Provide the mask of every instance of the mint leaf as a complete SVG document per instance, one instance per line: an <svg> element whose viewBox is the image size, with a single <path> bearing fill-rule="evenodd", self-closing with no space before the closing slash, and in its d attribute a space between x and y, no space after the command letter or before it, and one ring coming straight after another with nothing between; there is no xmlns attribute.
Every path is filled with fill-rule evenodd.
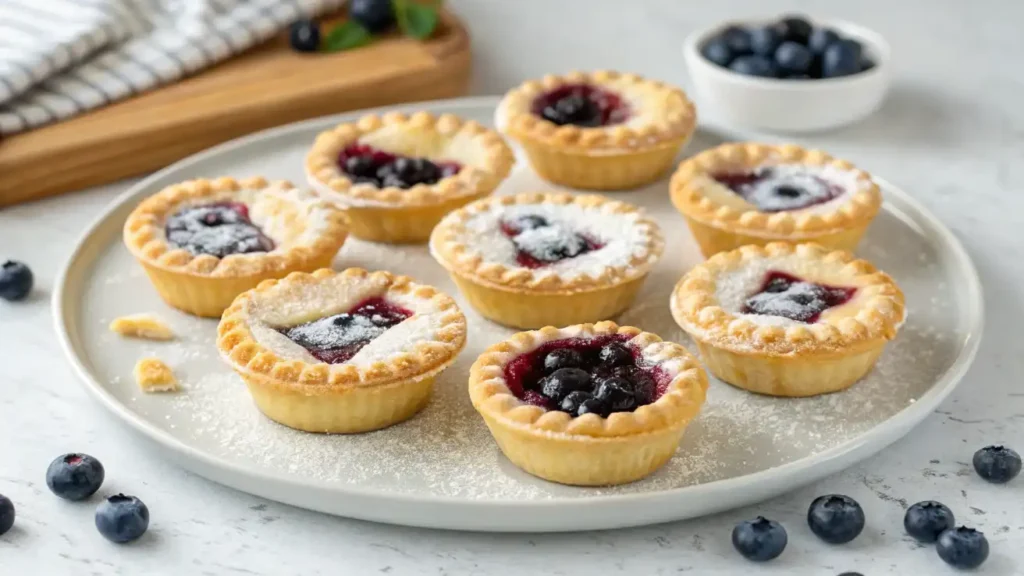
<svg viewBox="0 0 1024 576"><path fill-rule="evenodd" d="M323 42L323 51L328 52L338 52L365 45L372 41L372 34L359 24L354 21L347 21L335 27L328 33Z"/></svg>
<svg viewBox="0 0 1024 576"><path fill-rule="evenodd" d="M436 28L439 21L438 10L434 7L407 0L393 0L393 6L399 27L407 35L422 41L429 38Z"/></svg>

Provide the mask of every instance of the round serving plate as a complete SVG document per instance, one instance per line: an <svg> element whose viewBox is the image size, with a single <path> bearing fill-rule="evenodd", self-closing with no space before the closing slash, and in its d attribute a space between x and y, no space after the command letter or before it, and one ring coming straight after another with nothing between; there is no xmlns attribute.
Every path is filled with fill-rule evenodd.
<svg viewBox="0 0 1024 576"><path fill-rule="evenodd" d="M690 518L763 500L834 473L883 449L921 422L955 387L976 354L982 327L982 295L974 266L956 238L923 207L895 186L881 182L886 201L859 252L895 277L906 293L910 318L869 376L845 392L807 399L772 398L750 394L713 380L702 412L688 430L678 453L662 470L642 481L618 487L576 488L546 482L521 472L502 456L469 401L466 386L469 366L482 350L514 332L485 321L468 306L424 246L387 246L350 239L335 260L335 268L356 266L407 274L456 296L469 321L468 345L456 363L440 376L430 405L411 420L379 432L336 437L298 432L273 423L258 413L241 381L219 358L214 346L216 322L189 317L164 305L121 242L121 228L129 212L143 198L170 184L195 177L263 175L303 183L303 155L319 131L359 116L360 112L284 126L232 141L177 163L137 184L112 204L85 232L58 282L54 298L55 325L66 354L87 388L111 413L148 438L187 469L234 488L277 501L342 516L416 526L491 531L560 531L615 528ZM669 203L666 180L643 189L615 194L620 199L644 206L658 220L666 235L666 251L633 307L617 319L690 346L668 312L668 300L673 284L701 258L682 220ZM170 344L123 339L106 329L113 317L140 312L154 312L172 325L179 338ZM162 358L173 367L184 388L177 394L142 394L130 375L135 361L146 354ZM394 110L453 113L491 125L497 98L474 98L398 107ZM552 189L522 161L498 193ZM715 144L708 133L698 133L687 152Z"/></svg>

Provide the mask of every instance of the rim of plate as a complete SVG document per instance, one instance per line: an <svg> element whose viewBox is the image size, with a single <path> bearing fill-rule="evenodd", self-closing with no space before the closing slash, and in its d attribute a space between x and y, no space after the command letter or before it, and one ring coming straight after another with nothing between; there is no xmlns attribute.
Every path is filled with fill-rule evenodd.
<svg viewBox="0 0 1024 576"><path fill-rule="evenodd" d="M853 439L819 453L761 471L707 483L642 493L548 498L540 500L494 499L469 499L443 495L431 496L405 494L354 486L335 485L251 468L215 457L174 437L128 409L98 382L76 353L65 317L70 311L63 305L68 291L67 280L89 238L101 228L113 212L166 176L201 161L260 142L299 132L316 130L366 114L393 111L427 110L434 112L455 112L473 108L493 110L501 99L496 96L480 96L413 103L352 111L303 121L272 128L231 140L185 158L142 179L116 198L88 225L56 279L52 302L54 326L64 354L88 391L105 407L137 431L185 459L194 459L223 472L265 481L288 483L295 487L329 491L346 496L425 505L442 504L466 508L523 507L547 508L584 506L599 503L639 502L672 498L686 492L697 498L725 494L750 483L768 483L844 458L867 444L880 445L880 450L896 439L884 440L892 429L905 429L901 437L931 413L955 388L973 362L979 347L984 325L984 305L980 279L971 258L955 235L923 205L899 188L880 178L874 178L887 195L917 212L937 236L963 277L968 296L966 336L963 340L957 358L920 398L888 419ZM907 222L902 210L896 209L896 215Z"/></svg>

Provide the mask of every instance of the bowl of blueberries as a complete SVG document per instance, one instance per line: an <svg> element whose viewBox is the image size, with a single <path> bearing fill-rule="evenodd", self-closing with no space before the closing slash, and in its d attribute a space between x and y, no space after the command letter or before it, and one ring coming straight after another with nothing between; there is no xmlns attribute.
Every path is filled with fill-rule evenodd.
<svg viewBox="0 0 1024 576"><path fill-rule="evenodd" d="M699 97L731 123L753 128L781 132L806 132L821 131L853 123L870 115L881 105L889 85L890 46L879 34L854 23L834 20L813 21L803 16L792 15L773 20L723 23L691 34L684 43L684 54L689 71Z"/></svg>

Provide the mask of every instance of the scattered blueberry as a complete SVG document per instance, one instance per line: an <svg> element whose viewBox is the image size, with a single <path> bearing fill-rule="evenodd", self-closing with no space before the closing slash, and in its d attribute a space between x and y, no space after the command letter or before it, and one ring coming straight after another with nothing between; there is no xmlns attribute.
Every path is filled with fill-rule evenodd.
<svg viewBox="0 0 1024 576"><path fill-rule="evenodd" d="M730 69L737 73L750 76L765 77L776 77L776 70L774 64L764 56L743 56L736 59L730 64Z"/></svg>
<svg viewBox="0 0 1024 576"><path fill-rule="evenodd" d="M953 512L946 506L936 501L924 501L913 504L907 511L904 518L904 526L907 533L919 541L927 543L934 543L942 532L954 526L955 522Z"/></svg>
<svg viewBox="0 0 1024 576"><path fill-rule="evenodd" d="M351 18L372 33L383 32L394 24L395 18L391 0L351 0L349 8L349 14Z"/></svg>
<svg viewBox="0 0 1024 576"><path fill-rule="evenodd" d="M320 43L320 29L318 24L309 20L300 20L291 25L289 37L290 43L293 49L300 52L314 52L318 51Z"/></svg>
<svg viewBox="0 0 1024 576"><path fill-rule="evenodd" d="M779 46L774 55L775 63L779 70L786 74L794 73L799 74L805 73L809 70L812 60L812 55L808 48L792 41L786 41Z"/></svg>
<svg viewBox="0 0 1024 576"><path fill-rule="evenodd" d="M770 58L774 55L777 48L782 43L783 39L777 27L771 26L756 27L750 31L752 53ZM722 65L727 66L728 62Z"/></svg>
<svg viewBox="0 0 1024 576"><path fill-rule="evenodd" d="M733 54L727 42L721 38L714 38L705 44L701 51L702 55L710 61L722 67L728 67L733 58Z"/></svg>
<svg viewBox="0 0 1024 576"><path fill-rule="evenodd" d="M784 550L788 541L787 533L782 525L774 521L759 516L755 519L737 524L732 533L732 542L734 547L742 556L751 561L762 562L771 560L779 556Z"/></svg>
<svg viewBox="0 0 1024 576"><path fill-rule="evenodd" d="M720 33L720 37L724 40L734 57L743 55L750 54L752 50L750 33L747 29L737 26L730 26Z"/></svg>
<svg viewBox="0 0 1024 576"><path fill-rule="evenodd" d="M86 499L96 492L103 483L105 474L102 464L92 456L78 453L70 453L57 458L49 466L46 473L46 482L51 491L58 496L65 499L75 501Z"/></svg>
<svg viewBox="0 0 1024 576"><path fill-rule="evenodd" d="M865 516L862 508L855 500L844 495L825 495L815 499L809 508L807 516L808 525L813 533L826 542L834 544L841 544L851 541L859 535L865 526Z"/></svg>
<svg viewBox="0 0 1024 576"><path fill-rule="evenodd" d="M973 529L962 526L961 527L948 529L941 533L936 544L936 550L941 559L953 567L963 569L971 569L980 566L987 558L989 554L989 545L983 533Z"/></svg>
<svg viewBox="0 0 1024 576"><path fill-rule="evenodd" d="M860 72L861 45L853 40L845 39L836 41L828 46L822 54L822 76L826 78L842 77Z"/></svg>
<svg viewBox="0 0 1024 576"><path fill-rule="evenodd" d="M833 30L826 28L816 28L811 33L807 42L807 46L812 53L817 54L822 54L829 45L839 40L840 36Z"/></svg>
<svg viewBox="0 0 1024 576"><path fill-rule="evenodd" d="M32 289L34 278L32 273L28 266L18 261L9 260L0 265L0 298L10 301L16 301L24 299Z"/></svg>
<svg viewBox="0 0 1024 576"><path fill-rule="evenodd" d="M805 18L801 16L789 16L781 20L778 24L779 31L784 40L806 45L813 30L812 24Z"/></svg>
<svg viewBox="0 0 1024 576"><path fill-rule="evenodd" d="M3 535L11 529L15 520L15 508L12 501L8 498L6 496L0 495L0 535Z"/></svg>
<svg viewBox="0 0 1024 576"><path fill-rule="evenodd" d="M98 530L105 538L116 543L126 543L138 539L146 532L149 522L149 511L145 504L136 497L117 494L107 498L97 509L95 515L95 523Z"/></svg>
<svg viewBox="0 0 1024 576"><path fill-rule="evenodd" d="M1022 460L1019 454L1012 449L1002 446L989 446L979 450L974 454L973 465L978 474L987 481L999 484L1009 482L1021 472Z"/></svg>

